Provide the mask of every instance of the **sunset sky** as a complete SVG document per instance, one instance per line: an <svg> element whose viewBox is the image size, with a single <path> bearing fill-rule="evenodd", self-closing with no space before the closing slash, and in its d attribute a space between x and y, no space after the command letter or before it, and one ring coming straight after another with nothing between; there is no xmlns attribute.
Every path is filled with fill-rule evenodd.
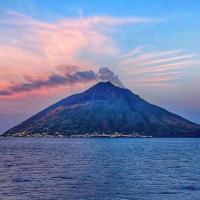
<svg viewBox="0 0 200 200"><path fill-rule="evenodd" d="M117 74L125 86L151 103L161 106L186 118L200 124L200 11L200 1L192 0L112 0L17 0L0 0L0 123L0 132L4 131L29 117L42 109L63 98L86 89L98 81L95 77L98 72L99 68L105 67Z"/></svg>

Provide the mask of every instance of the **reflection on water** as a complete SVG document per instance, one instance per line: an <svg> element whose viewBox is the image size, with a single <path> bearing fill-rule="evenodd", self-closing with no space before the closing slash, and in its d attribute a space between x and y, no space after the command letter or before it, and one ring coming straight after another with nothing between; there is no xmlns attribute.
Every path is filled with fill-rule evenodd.
<svg viewBox="0 0 200 200"><path fill-rule="evenodd" d="M116 139L100 138L95 139L91 138L85 139L71 138L2 138L0 141L0 199L8 200L49 199L59 199L80 200L82 199L97 200L124 200L128 199L133 200L169 200L173 199L196 200L200 200L200 139L125 139L120 138Z"/></svg>

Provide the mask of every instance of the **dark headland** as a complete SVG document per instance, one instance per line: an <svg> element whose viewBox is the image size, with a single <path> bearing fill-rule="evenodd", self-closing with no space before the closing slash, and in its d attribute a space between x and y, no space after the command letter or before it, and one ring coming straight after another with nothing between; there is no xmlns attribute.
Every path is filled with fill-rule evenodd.
<svg viewBox="0 0 200 200"><path fill-rule="evenodd" d="M84 137L200 137L200 125L196 124L185 119L162 108L149 103L130 91L130 90L118 87L109 82L100 82L95 85L84 92L70 96L56 103L40 112L18 125L5 132L3 136L44 136L46 137L51 136Z"/></svg>

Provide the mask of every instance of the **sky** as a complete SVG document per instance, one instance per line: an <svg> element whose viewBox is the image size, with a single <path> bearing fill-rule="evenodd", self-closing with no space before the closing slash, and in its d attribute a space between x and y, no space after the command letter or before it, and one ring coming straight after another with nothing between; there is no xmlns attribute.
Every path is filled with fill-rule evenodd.
<svg viewBox="0 0 200 200"><path fill-rule="evenodd" d="M59 100L68 96L85 90L97 82L106 79L100 74L104 68L116 79L120 78L121 84L151 103L161 106L194 122L200 123L200 47L199 43L200 37L200 0L156 0L152 1L146 0L74 0L0 0L0 129L0 133L21 122L34 114Z"/></svg>

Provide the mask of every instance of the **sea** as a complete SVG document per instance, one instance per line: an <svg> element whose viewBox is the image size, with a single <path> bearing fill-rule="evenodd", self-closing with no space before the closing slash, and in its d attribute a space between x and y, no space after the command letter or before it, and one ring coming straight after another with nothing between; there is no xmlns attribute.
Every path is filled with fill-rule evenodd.
<svg viewBox="0 0 200 200"><path fill-rule="evenodd" d="M27 200L31 199L38 200L138 200L200 200L200 139L179 138L175 139L145 138L0 138L0 200Z"/></svg>

